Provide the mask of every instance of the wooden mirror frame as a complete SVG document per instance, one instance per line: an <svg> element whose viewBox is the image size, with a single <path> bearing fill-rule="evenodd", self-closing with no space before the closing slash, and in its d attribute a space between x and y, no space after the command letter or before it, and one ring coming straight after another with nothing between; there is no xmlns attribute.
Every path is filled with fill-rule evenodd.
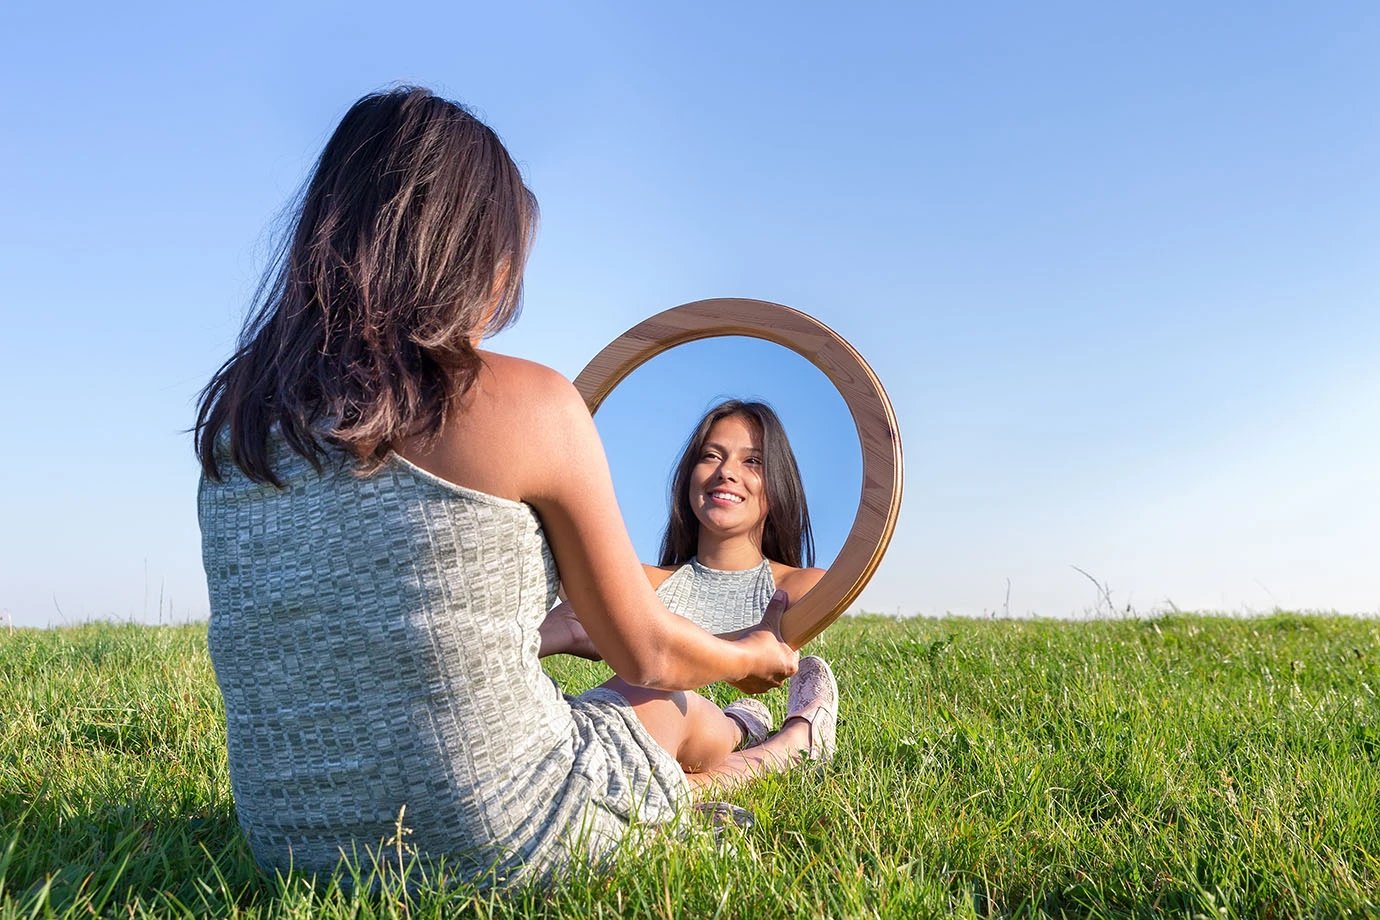
<svg viewBox="0 0 1380 920"><path fill-rule="evenodd" d="M901 504L903 470L902 449L894 411L880 381L859 353L837 333L807 314L776 303L740 298L715 298L688 303L656 314L634 326L599 352L580 373L574 383L593 415L612 390L630 373L654 357L681 344L714 337L743 336L770 341L796 352L821 370L843 397L856 425L862 453L862 487L858 511L841 551L816 586L789 608L782 620L782 636L793 648L801 648L841 615L862 591L882 559L893 532Z"/></svg>

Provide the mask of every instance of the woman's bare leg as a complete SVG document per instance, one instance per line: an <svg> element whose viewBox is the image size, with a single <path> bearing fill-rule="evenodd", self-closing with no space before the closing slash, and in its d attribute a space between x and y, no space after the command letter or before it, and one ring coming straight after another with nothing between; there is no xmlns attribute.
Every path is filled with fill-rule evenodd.
<svg viewBox="0 0 1380 920"><path fill-rule="evenodd" d="M801 719L789 719L779 732L760 744L728 755L715 767L706 771L686 774L695 798L702 799L710 795L721 794L738 788L768 773L784 772L799 762L809 749L810 739L810 726Z"/></svg>
<svg viewBox="0 0 1380 920"><path fill-rule="evenodd" d="M615 677L602 685L618 693L628 700L644 726L659 745L672 754L688 774L695 775L719 766L742 740L742 730L738 722L725 714L712 702L699 694L688 691L658 691L635 686Z"/></svg>
<svg viewBox="0 0 1380 920"><path fill-rule="evenodd" d="M800 761L810 745L810 725L799 719L789 719L780 731L761 744L734 752L742 737L742 727L705 697L686 691L656 691L631 685L616 677L603 684L627 699L655 741L674 756L684 771L697 799L711 792L720 793L735 789L767 773L783 772Z"/></svg>

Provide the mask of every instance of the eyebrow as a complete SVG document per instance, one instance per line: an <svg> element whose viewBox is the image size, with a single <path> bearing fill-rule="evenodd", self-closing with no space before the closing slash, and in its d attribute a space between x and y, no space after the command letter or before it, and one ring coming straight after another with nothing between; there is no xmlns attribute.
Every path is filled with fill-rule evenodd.
<svg viewBox="0 0 1380 920"><path fill-rule="evenodd" d="M705 450L714 449L726 454L731 452L726 447L718 442L711 441L707 441L702 445L701 450ZM757 447L749 447L747 451L750 455L754 455L760 458L763 453L762 449Z"/></svg>

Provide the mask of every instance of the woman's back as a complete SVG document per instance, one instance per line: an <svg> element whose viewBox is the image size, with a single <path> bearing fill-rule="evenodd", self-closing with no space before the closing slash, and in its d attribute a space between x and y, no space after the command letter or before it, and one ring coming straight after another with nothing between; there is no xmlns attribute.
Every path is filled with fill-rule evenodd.
<svg viewBox="0 0 1380 920"><path fill-rule="evenodd" d="M306 460L275 441L273 459L284 489L251 481L227 462L224 482L204 481L198 501L211 599L210 651L225 700L232 785L240 818L260 863L326 870L353 846L375 846L394 835L399 821L413 832L403 842L422 852L472 859L472 875L513 857L529 861L548 842L538 829L569 823L561 811L581 804L561 795L573 761L572 713L537 663L538 625L555 595L556 571L539 523L529 506L446 483L393 455L373 474L361 477L335 454L321 475Z"/></svg>

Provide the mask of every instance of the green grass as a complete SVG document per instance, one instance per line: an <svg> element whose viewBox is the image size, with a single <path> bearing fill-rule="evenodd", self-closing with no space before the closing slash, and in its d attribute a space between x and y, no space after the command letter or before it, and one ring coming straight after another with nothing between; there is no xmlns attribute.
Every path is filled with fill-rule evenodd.
<svg viewBox="0 0 1380 920"><path fill-rule="evenodd" d="M490 917L1059 916L1380 916L1380 621L1281 614L1261 619L1195 617L1089 622L845 619L810 647L832 662L844 693L840 754L830 768L766 780L734 799L755 813L758 822L717 849L707 833L656 841L603 875L583 873L553 892L413 891L359 895L258 874L236 827L226 771L220 703L205 650L205 627L93 626L0 634L0 916ZM574 692L603 678L600 667L562 659L551 670ZM766 698L779 717L785 700L779 690Z"/></svg>

